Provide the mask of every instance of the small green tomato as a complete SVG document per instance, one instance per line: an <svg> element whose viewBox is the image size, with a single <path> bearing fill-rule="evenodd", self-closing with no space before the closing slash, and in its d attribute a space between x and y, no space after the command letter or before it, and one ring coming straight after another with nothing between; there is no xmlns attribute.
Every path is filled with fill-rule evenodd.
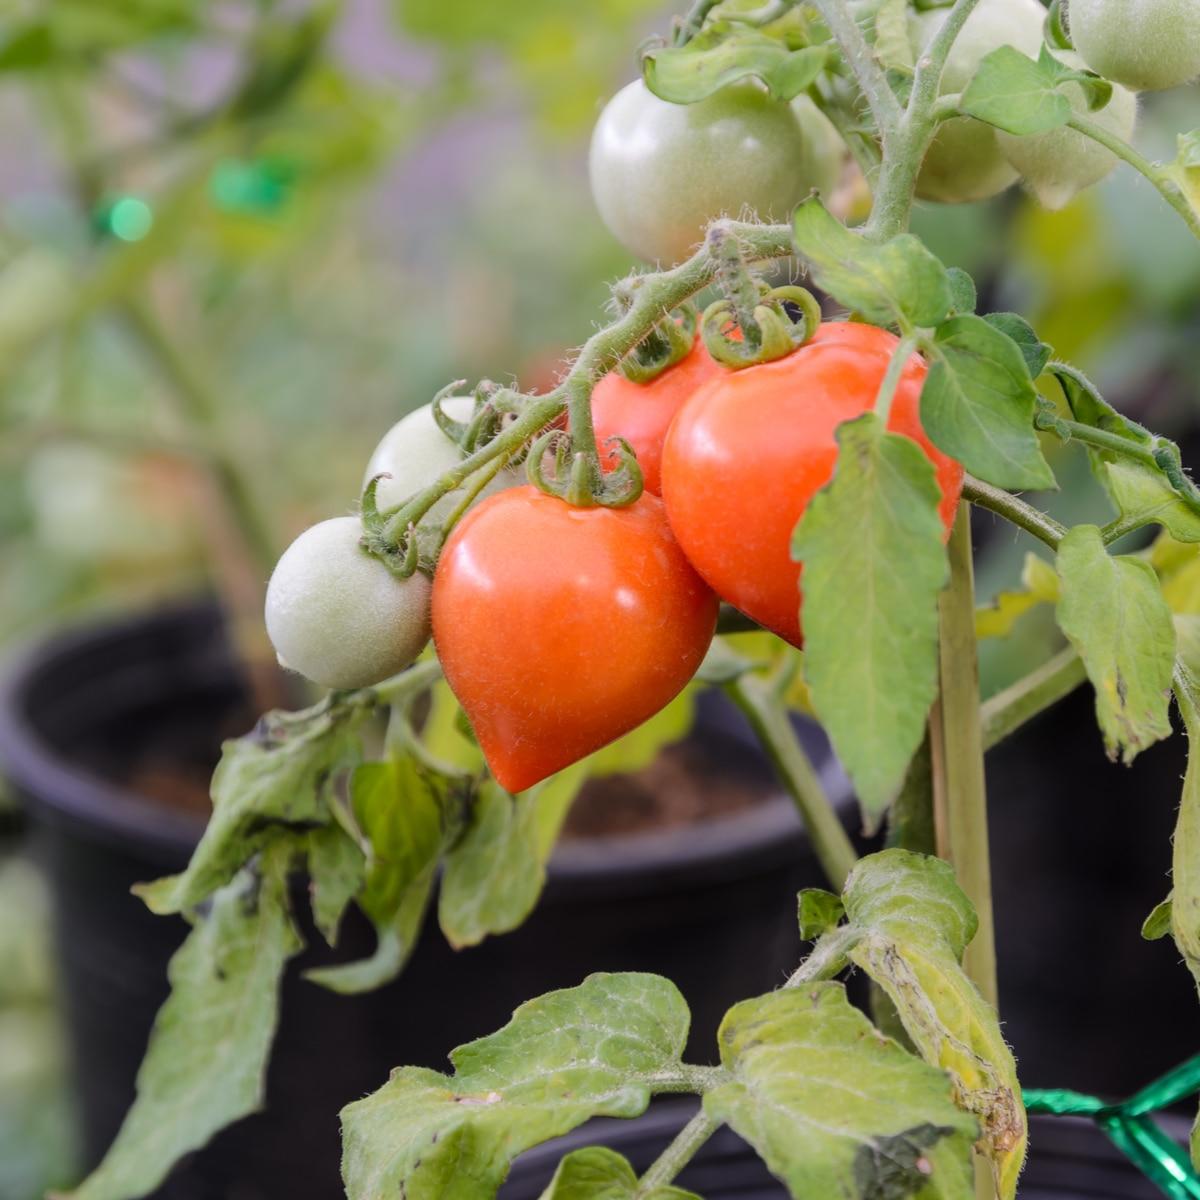
<svg viewBox="0 0 1200 1200"><path fill-rule="evenodd" d="M435 482L442 474L461 463L462 456L459 450L436 424L430 405L424 405L405 416L386 433L370 457L363 481L364 488L374 476L385 474L390 477L380 480L376 493L376 503L380 511L397 506L415 493ZM474 400L470 397L451 397L442 402L443 411L455 421L465 422L471 418ZM423 520L435 524L445 519L461 499L462 491L454 491L437 501ZM523 474L504 468L484 488L479 499L523 482Z"/></svg>
<svg viewBox="0 0 1200 1200"><path fill-rule="evenodd" d="M1075 130L1063 127L1046 133L1020 137L998 131L997 137L1004 155L1042 205L1051 210L1061 209L1080 191L1101 181L1116 167L1118 160L1109 150ZM1073 83L1063 87L1075 109L1109 132L1127 141L1132 135L1136 124L1138 107L1136 94L1115 83L1112 98L1105 108L1088 114L1083 88ZM1061 51L1057 56L1072 67L1083 67L1079 56Z"/></svg>
<svg viewBox="0 0 1200 1200"><path fill-rule="evenodd" d="M1185 84L1200 75L1200 5L1194 0L1070 0L1067 15L1072 42L1088 67L1108 79L1137 91L1162 90Z"/></svg>
<svg viewBox="0 0 1200 1200"><path fill-rule="evenodd" d="M1016 182L1017 174L1004 157L992 127L966 117L943 121L921 167L916 193L923 199L951 203L966 203L991 198ZM972 79L984 57L1007 44L1036 59L1042 42L1046 10L1035 0L982 0L966 22L951 50L939 87L942 94L960 93ZM947 18L950 10L944 7L910 16L911 41L918 50L925 50Z"/></svg>
<svg viewBox="0 0 1200 1200"><path fill-rule="evenodd" d="M401 580L359 545L362 529L359 518L347 516L324 521L303 532L281 556L268 585L265 609L266 629L282 665L327 688L354 688L372 685L402 670L418 656L430 638L431 582L420 572Z"/></svg>
<svg viewBox="0 0 1200 1200"><path fill-rule="evenodd" d="M618 92L603 110L593 133L589 159L592 193L601 217L616 238L641 259L669 264L685 259L699 243L711 218L751 211L764 220L786 220L794 207L814 190L829 193L840 177L841 153L829 154L828 129L803 107L775 100L755 82L735 83L696 103L683 105L662 101L639 79Z"/></svg>

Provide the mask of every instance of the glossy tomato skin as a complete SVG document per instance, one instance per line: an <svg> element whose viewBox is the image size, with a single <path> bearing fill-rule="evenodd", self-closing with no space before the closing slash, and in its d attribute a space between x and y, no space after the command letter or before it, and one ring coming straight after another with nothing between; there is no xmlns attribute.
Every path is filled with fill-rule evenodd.
<svg viewBox="0 0 1200 1200"><path fill-rule="evenodd" d="M466 712L495 779L510 793L524 790L636 727L666 705L693 677L714 634L718 601L687 561L671 533L661 501L647 494L625 509L577 508L526 485L491 497L467 514L443 548L433 584L434 642L447 679Z"/></svg>
<svg viewBox="0 0 1200 1200"><path fill-rule="evenodd" d="M800 568L790 557L791 533L813 495L832 477L837 459L836 427L872 408L897 338L868 324L823 323L813 340L785 358L727 374L703 387L679 414L668 433L663 454L663 495L672 528L688 559L721 597L792 644L802 645L800 617ZM888 429L915 439L933 461L942 493L940 513L948 531L953 522L964 476L960 466L937 450L926 438L919 423L919 396L926 373L924 361L914 355L906 366L892 404Z"/></svg>
<svg viewBox="0 0 1200 1200"><path fill-rule="evenodd" d="M661 496L661 463L663 443L669 427L677 412L700 387L711 379L727 372L708 353L701 338L697 337L687 355L648 383L635 383L614 370L595 386L592 398L593 425L605 469L614 469L620 460L609 439L622 436L632 446L643 474L645 491Z"/></svg>

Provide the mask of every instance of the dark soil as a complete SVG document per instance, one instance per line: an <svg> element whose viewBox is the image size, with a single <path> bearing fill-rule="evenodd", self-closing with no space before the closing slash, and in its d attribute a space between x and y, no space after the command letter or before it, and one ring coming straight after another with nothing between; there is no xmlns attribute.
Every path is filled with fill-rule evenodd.
<svg viewBox="0 0 1200 1200"><path fill-rule="evenodd" d="M706 731L666 748L654 762L640 771L588 780L572 808L563 831L564 838L585 838L632 834L679 828L736 813L766 800L775 790L766 766L734 737ZM164 739L167 744L150 744L121 780L125 787L160 803L203 817L210 813L209 780L216 761L216 736L209 741L209 754L198 753L194 730L185 748L176 737Z"/></svg>

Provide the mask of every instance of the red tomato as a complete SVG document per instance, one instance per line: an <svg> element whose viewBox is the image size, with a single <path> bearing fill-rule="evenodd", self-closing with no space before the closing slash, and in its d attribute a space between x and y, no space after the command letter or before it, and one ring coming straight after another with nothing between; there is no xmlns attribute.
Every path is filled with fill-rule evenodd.
<svg viewBox="0 0 1200 1200"><path fill-rule="evenodd" d="M526 789L638 726L668 703L694 675L713 636L719 602L688 563L670 531L661 500L647 494L625 509L576 508L529 485L496 494L465 515L444 546L434 578L432 605L435 645L447 679L469 718L495 779L511 793Z"/></svg>
<svg viewBox="0 0 1200 1200"><path fill-rule="evenodd" d="M621 436L632 446L643 474L645 490L661 496L661 462L663 442L671 422L680 408L705 383L726 371L708 353L701 338L697 337L689 353L648 383L635 383L614 370L595 386L592 397L593 423L605 470L615 469L619 462L617 452L606 444L610 438Z"/></svg>
<svg viewBox="0 0 1200 1200"><path fill-rule="evenodd" d="M790 559L790 538L811 497L831 479L837 461L836 427L872 408L898 338L873 326L846 322L822 324L814 339L787 357L724 375L702 388L680 413L666 436L662 468L663 494L672 529L689 560L723 599L794 645L801 645L799 566ZM948 532L953 522L963 481L962 467L936 449L924 434L919 421L919 398L927 367L915 354L906 366L892 404L888 429L915 439L934 463L942 493L940 512Z"/></svg>

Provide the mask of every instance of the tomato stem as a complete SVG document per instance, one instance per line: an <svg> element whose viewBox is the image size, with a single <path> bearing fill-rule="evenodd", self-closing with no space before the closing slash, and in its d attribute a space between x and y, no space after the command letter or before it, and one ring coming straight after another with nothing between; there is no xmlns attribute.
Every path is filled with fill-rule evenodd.
<svg viewBox="0 0 1200 1200"><path fill-rule="evenodd" d="M975 505L986 509L1001 516L1017 527L1032 535L1055 551L1067 531L1065 527L1047 514L1008 492L968 475L964 477L962 497Z"/></svg>
<svg viewBox="0 0 1200 1200"><path fill-rule="evenodd" d="M787 710L768 684L748 672L726 685L727 692L749 721L796 805L819 861L832 887L839 892L857 860L856 852L791 724Z"/></svg>
<svg viewBox="0 0 1200 1200"><path fill-rule="evenodd" d="M1086 680L1086 671L1078 653L1069 647L1060 651L1040 666L1006 689L989 698L980 708L984 749L989 749L1002 741L1035 716L1069 694Z"/></svg>
<svg viewBox="0 0 1200 1200"><path fill-rule="evenodd" d="M658 1188L669 1186L687 1164L710 1138L719 1126L719 1122L711 1120L702 1107L688 1122L639 1180L633 1200L640 1200Z"/></svg>
<svg viewBox="0 0 1200 1200"><path fill-rule="evenodd" d="M881 383L875 402L874 411L882 423L886 428L889 418L893 400L905 368L916 346L916 339L911 336L904 336L893 350L886 373Z"/></svg>
<svg viewBox="0 0 1200 1200"><path fill-rule="evenodd" d="M984 775L969 503L961 503L949 543L950 583L940 597L939 664L941 691L931 716L931 741L935 827L938 853L953 865L960 885L975 907L980 926L964 957L964 967L988 1003L996 1007L998 998L990 874L986 787Z"/></svg>

